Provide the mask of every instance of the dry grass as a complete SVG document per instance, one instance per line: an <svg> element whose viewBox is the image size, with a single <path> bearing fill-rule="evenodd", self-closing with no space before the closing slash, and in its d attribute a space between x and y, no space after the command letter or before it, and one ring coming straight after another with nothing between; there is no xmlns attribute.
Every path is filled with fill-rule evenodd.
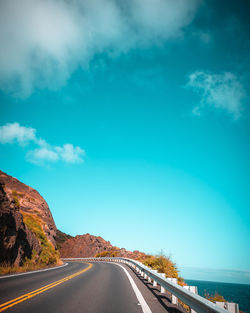
<svg viewBox="0 0 250 313"><path fill-rule="evenodd" d="M58 262L52 266L48 266L44 264L25 264L21 266L16 266L12 265L9 263L5 262L1 264L0 265L0 275L5 275L17 273L21 273L31 271L47 268L60 265L64 263L60 260L58 260Z"/></svg>
<svg viewBox="0 0 250 313"><path fill-rule="evenodd" d="M220 302L226 302L225 298L217 292L216 291L214 295L212 295L207 293L206 295L205 293L205 298L206 298L210 301L214 303L217 301Z"/></svg>
<svg viewBox="0 0 250 313"><path fill-rule="evenodd" d="M178 279L179 277L177 268L175 263L168 257L163 254L158 254L160 255L152 256L154 255L149 255L145 258L141 260L142 263L151 268L161 273L164 273L166 277L176 278Z"/></svg>

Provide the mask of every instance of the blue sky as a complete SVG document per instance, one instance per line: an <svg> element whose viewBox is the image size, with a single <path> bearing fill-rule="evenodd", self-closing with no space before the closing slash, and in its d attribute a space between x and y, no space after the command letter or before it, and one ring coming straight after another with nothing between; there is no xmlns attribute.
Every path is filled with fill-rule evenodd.
<svg viewBox="0 0 250 313"><path fill-rule="evenodd" d="M126 5L120 0L71 1L5 0L0 3L0 169L38 190L48 203L58 228L72 235L88 233L101 236L115 245L131 250L137 249L149 253L157 253L161 250L172 256L187 278L202 279L201 268L209 269L211 280L249 282L250 258L249 241L250 237L249 186L249 58L250 45L248 12L250 7L247 1L149 0L129 0Z"/></svg>

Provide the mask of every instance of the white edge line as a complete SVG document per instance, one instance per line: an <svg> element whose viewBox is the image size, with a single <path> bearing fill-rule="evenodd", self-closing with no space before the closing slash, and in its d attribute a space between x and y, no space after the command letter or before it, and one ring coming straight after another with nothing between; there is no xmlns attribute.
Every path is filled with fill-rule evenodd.
<svg viewBox="0 0 250 313"><path fill-rule="evenodd" d="M22 273L15 274L11 275L1 276L0 279L6 278L19 276L24 275L36 273L45 271L58 269L60 268L68 265L68 263L64 263L64 264L59 266L46 269L39 270L26 272Z"/></svg>
<svg viewBox="0 0 250 313"><path fill-rule="evenodd" d="M143 313L152 313L152 312L142 295L140 291L135 283L133 279L127 270L122 265L115 263L111 263L120 266L125 272L131 284L137 298L141 306Z"/></svg>

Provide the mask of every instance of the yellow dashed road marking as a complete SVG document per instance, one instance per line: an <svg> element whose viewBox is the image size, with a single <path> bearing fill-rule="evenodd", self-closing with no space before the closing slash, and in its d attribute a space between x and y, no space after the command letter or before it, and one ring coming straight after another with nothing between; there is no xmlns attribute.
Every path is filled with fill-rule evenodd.
<svg viewBox="0 0 250 313"><path fill-rule="evenodd" d="M27 300L41 293L63 283L64 282L69 280L89 270L93 265L89 263L87 263L88 265L88 267L82 270L64 278L60 280L47 285L33 291L25 294L12 300L6 302L0 305L0 312L1 312L17 304Z"/></svg>

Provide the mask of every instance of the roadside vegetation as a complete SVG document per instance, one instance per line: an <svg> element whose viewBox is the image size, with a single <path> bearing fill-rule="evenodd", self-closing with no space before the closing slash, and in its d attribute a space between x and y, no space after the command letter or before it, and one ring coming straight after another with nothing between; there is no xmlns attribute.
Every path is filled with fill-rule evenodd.
<svg viewBox="0 0 250 313"><path fill-rule="evenodd" d="M208 293L205 294L205 298L214 303L217 301L218 302L227 302L227 301L223 296L216 292L212 295Z"/></svg>
<svg viewBox="0 0 250 313"><path fill-rule="evenodd" d="M183 278L179 276L179 272L176 265L171 259L171 258L167 256L162 253L161 253L157 255L149 255L140 260L143 264L153 269L158 271L160 273L164 273L167 278L176 278L178 282L179 285L186 285Z"/></svg>
<svg viewBox="0 0 250 313"><path fill-rule="evenodd" d="M56 264L52 264L48 265L39 263L40 264L37 264L29 259L28 258L28 262L24 262L23 265L19 266L17 265L13 265L7 262L4 262L0 264L0 275L5 275L17 273L21 273L30 271L42 269L52 267L56 265L60 265L63 263L59 260L60 261Z"/></svg>
<svg viewBox="0 0 250 313"><path fill-rule="evenodd" d="M167 256L162 252L157 255L149 255L140 260L144 265L148 266L148 267L158 271L160 273L164 273L166 278L175 278L177 279L177 283L182 286L186 285L183 278L179 276L179 272L176 265L171 259L169 256ZM186 304L179 300L179 304L188 312L190 312L190 308Z"/></svg>
<svg viewBox="0 0 250 313"><path fill-rule="evenodd" d="M21 266L13 265L9 263L4 263L0 265L0 274L7 274L19 272L24 272L48 267L57 264L62 264L59 257L59 253L48 240L42 228L42 223L40 219L35 215L22 212L24 222L28 229L35 235L38 240L40 244L40 251L39 255L34 249L32 252L31 258L26 258Z"/></svg>

